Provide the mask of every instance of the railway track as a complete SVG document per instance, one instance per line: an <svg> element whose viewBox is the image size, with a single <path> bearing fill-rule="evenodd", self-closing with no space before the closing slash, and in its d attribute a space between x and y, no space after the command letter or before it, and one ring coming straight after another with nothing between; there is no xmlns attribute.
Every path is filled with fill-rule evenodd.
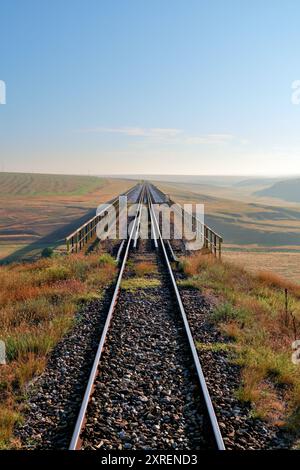
<svg viewBox="0 0 300 470"><path fill-rule="evenodd" d="M196 450L212 448L224 449L223 441L202 370L168 255L153 208L153 196L147 184L141 187L138 207L132 225L130 235L120 256L120 269L112 299L71 441L69 449L167 449ZM152 240L139 240L139 228L143 209L150 213L148 231L156 236Z"/></svg>

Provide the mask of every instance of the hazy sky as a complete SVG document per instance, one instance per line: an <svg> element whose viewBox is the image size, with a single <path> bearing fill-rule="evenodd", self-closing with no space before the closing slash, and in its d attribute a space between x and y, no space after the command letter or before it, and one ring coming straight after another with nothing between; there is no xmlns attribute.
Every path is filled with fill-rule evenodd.
<svg viewBox="0 0 300 470"><path fill-rule="evenodd" d="M300 79L300 1L290 0L104 0L0 0L0 80L5 81L7 89L6 104L0 106L0 170L81 173L254 174L300 174L300 105L291 104L292 82Z"/></svg>

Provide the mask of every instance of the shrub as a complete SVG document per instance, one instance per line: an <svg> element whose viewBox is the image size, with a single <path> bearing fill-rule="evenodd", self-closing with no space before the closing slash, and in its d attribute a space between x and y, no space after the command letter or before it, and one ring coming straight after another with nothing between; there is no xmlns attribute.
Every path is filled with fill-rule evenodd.
<svg viewBox="0 0 300 470"><path fill-rule="evenodd" d="M52 248L48 247L47 247L43 249L41 253L41 257L44 258L48 258L52 257L52 256L54 252Z"/></svg>
<svg viewBox="0 0 300 470"><path fill-rule="evenodd" d="M46 269L42 274L43 278L44 276L44 281L48 283L51 282L55 282L65 280L71 277L71 272L69 268L61 265L55 265Z"/></svg>
<svg viewBox="0 0 300 470"><path fill-rule="evenodd" d="M238 323L242 324L247 320L248 316L249 315L247 311L241 308L234 307L231 303L227 302L225 302L214 309L212 313L212 319L216 322L229 322L233 320L237 321Z"/></svg>
<svg viewBox="0 0 300 470"><path fill-rule="evenodd" d="M98 260L99 265L102 266L107 265L116 266L116 260L110 255L106 253L100 256Z"/></svg>

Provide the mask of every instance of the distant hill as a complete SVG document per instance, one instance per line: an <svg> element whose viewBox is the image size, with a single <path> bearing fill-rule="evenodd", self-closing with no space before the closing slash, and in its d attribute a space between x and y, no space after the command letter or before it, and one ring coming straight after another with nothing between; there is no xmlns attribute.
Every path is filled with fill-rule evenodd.
<svg viewBox="0 0 300 470"><path fill-rule="evenodd" d="M296 179L281 181L275 183L271 186L262 190L253 193L258 196L270 197L279 198L286 201L293 202L300 202L300 178Z"/></svg>
<svg viewBox="0 0 300 470"><path fill-rule="evenodd" d="M240 181L234 184L234 186L239 187L257 186L260 185L269 185L276 182L280 181L280 178L266 178L260 177L258 178L251 178Z"/></svg>
<svg viewBox="0 0 300 470"><path fill-rule="evenodd" d="M2 172L0 175L0 195L10 196L15 195L19 196L54 195L61 195L65 194L70 195L82 195L102 187L105 182L105 179L94 176L67 175L28 173L8 173Z"/></svg>
<svg viewBox="0 0 300 470"><path fill-rule="evenodd" d="M218 175L176 175L138 174L133 175L104 175L111 177L117 177L135 179L142 179L160 182L188 183L197 184L204 184L226 186L231 186L238 181L245 180L245 176L232 176L224 175L226 176Z"/></svg>

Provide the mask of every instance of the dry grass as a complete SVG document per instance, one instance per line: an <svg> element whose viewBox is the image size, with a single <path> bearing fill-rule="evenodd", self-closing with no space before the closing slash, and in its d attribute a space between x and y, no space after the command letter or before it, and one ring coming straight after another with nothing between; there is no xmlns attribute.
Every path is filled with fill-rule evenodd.
<svg viewBox="0 0 300 470"><path fill-rule="evenodd" d="M221 262L210 256L197 255L182 260L182 268L188 277L185 283L192 287L200 289L209 294L213 294L217 304L212 314L211 320L217 324L219 329L231 339L235 352L236 362L241 365L243 383L238 393L240 399L252 402L254 409L254 414L270 421L274 424L287 426L296 429L300 423L300 382L299 365L294 365L291 359L292 351L292 342L300 336L300 296L299 286L277 276L269 273L262 272L258 275L251 274L244 269L226 262ZM289 291L288 304L288 311L285 310L285 288Z"/></svg>
<svg viewBox="0 0 300 470"><path fill-rule="evenodd" d="M33 260L38 257L42 249L48 246L60 247L65 237L95 213L99 204L109 200L133 186L136 182L128 180L105 178L100 178L89 176L55 175L20 174L0 173L0 260L9 261Z"/></svg>
<svg viewBox="0 0 300 470"><path fill-rule="evenodd" d="M271 380L265 381L259 370L253 370L245 368L242 373L243 386L237 391L238 398L242 401L255 403L255 408L252 412L252 416L264 419L276 426L284 426L285 422L286 409L286 405L276 391L276 389L270 381Z"/></svg>
<svg viewBox="0 0 300 470"><path fill-rule="evenodd" d="M274 271L291 281L300 284L300 218L299 214L300 208L300 203L288 203L282 200L267 199L258 197L254 194L256 190L263 189L250 186L226 185L226 179L216 184L202 183L192 183L182 177L178 183L172 182L154 182L162 191L170 195L173 200L179 203L199 203L205 205L205 216L207 224L224 236L224 249L223 257L246 267L254 273L263 266L265 270Z"/></svg>
<svg viewBox="0 0 300 470"><path fill-rule="evenodd" d="M237 251L225 251L223 255L224 259L245 268L256 275L261 269L263 267L264 272L277 275L284 279L300 285L300 253L296 252L293 253L289 252L261 252L249 251L245 252Z"/></svg>
<svg viewBox="0 0 300 470"><path fill-rule="evenodd" d="M141 262L137 263L134 267L134 270L136 275L141 277L149 274L149 275L157 272L157 270L155 264L151 262L148 262L144 261L146 262Z"/></svg>
<svg viewBox="0 0 300 470"><path fill-rule="evenodd" d="M13 445L13 425L20 420L23 407L23 399L27 384L44 370L48 355L52 349L71 327L74 321L74 315L81 303L100 297L102 288L114 279L116 271L115 262L107 255L101 256L93 254L88 256L78 255L42 260L29 264L18 264L0 267L0 339L6 343L7 364L0 367L0 448L5 448Z"/></svg>
<svg viewBox="0 0 300 470"><path fill-rule="evenodd" d="M263 284L270 287L274 287L280 289L288 289L295 297L300 298L300 285L298 285L281 277L278 274L267 271L258 271L257 277L262 283Z"/></svg>

